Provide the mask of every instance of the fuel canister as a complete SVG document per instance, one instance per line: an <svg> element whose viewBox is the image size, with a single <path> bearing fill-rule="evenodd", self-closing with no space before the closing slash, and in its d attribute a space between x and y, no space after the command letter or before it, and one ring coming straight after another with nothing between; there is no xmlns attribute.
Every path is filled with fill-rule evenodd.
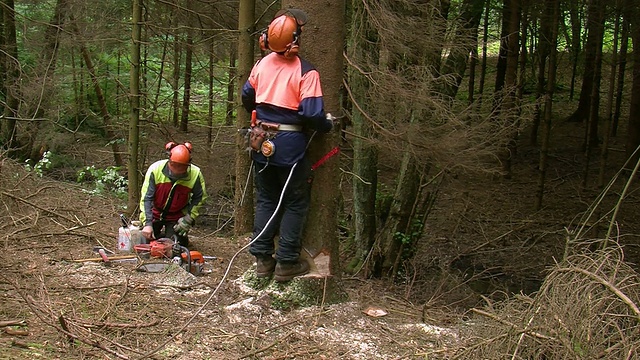
<svg viewBox="0 0 640 360"><path fill-rule="evenodd" d="M118 237L116 247L116 252L123 253L128 253L132 251L131 232L130 228L122 226L119 229Z"/></svg>

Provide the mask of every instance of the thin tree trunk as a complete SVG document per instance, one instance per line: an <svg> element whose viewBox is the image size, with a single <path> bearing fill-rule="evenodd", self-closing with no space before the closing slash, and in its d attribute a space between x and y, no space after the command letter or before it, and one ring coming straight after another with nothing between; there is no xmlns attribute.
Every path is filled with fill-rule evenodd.
<svg viewBox="0 0 640 360"><path fill-rule="evenodd" d="M496 70L494 93L499 93L503 89L505 81L507 62L508 47L509 27L509 21L511 12L510 5L510 0L503 0L502 16L501 19L500 45Z"/></svg>
<svg viewBox="0 0 640 360"><path fill-rule="evenodd" d="M387 218L377 235L376 244L375 248L380 250L375 251L373 255L374 265L374 275L395 277L394 267L397 262L397 258L403 242L408 242L410 239L410 235L406 230L411 222L413 205L417 198L419 186L415 159L410 151L405 151L402 159L398 176L396 180L397 184L396 188Z"/></svg>
<svg viewBox="0 0 640 360"><path fill-rule="evenodd" d="M551 28L553 22L546 19L552 19L554 9L553 0L547 0L545 3L545 11L541 20L537 53L538 54L536 92L536 100L538 100L545 95L545 74L547 62L547 59L551 50L551 43L553 40L551 36L553 30ZM541 110L540 101L536 101L535 105L534 116L529 138L530 145L535 146L538 141L538 130L540 125L540 121L542 116Z"/></svg>
<svg viewBox="0 0 640 360"><path fill-rule="evenodd" d="M590 134L591 138L585 141L585 146L588 141L592 145L597 142L597 127L597 122L589 124L590 113L592 109L591 104L594 93L592 90L595 85L594 81L599 75L597 73L600 66L597 62L596 54L602 51L604 24L604 0L590 0L588 8L588 21L587 25L588 31L587 41L585 47L585 56L584 73L578 106L576 110L568 117L567 121L574 122L582 122L586 124L585 134ZM594 132L594 126L596 131Z"/></svg>
<svg viewBox="0 0 640 360"><path fill-rule="evenodd" d="M474 100L475 90L475 81L478 59L478 45L476 42L476 46L472 48L470 57L469 66L469 73L468 92L469 90L468 99L468 103L469 105L473 104Z"/></svg>
<svg viewBox="0 0 640 360"><path fill-rule="evenodd" d="M507 50L506 54L507 60L505 70L505 86L503 95L504 99L501 104L499 115L507 118L507 124L513 124L517 119L517 100L515 96L517 77L519 44L520 14L520 0L505 0L505 7L509 9L508 13L507 26L508 35L506 44ZM511 168L512 158L516 151L516 133L509 135L512 137L508 142L502 157L502 165L503 175L506 179L511 177Z"/></svg>
<svg viewBox="0 0 640 360"><path fill-rule="evenodd" d="M80 116L83 111L83 99L81 98L80 91L81 85L80 80L78 77L78 71L76 65L75 50L72 48L70 52L72 72L72 76L74 95L74 103L75 107L74 122L75 128L77 129L80 123Z"/></svg>
<svg viewBox="0 0 640 360"><path fill-rule="evenodd" d="M615 107L611 128L611 136L616 138L621 110L621 105L623 96L628 48L629 30L629 16L624 13L622 27L620 51L618 58L618 66L617 85Z"/></svg>
<svg viewBox="0 0 640 360"><path fill-rule="evenodd" d="M553 13L550 37L549 55L548 78L546 89L544 111L544 120L542 124L542 134L539 165L539 176L537 186L537 190L535 207L537 211L542 208L548 160L548 155L551 136L552 110L557 68L557 48L558 28L560 16L560 0L547 1L547 6L553 5Z"/></svg>
<svg viewBox="0 0 640 360"><path fill-rule="evenodd" d="M99 82L98 76L95 71L89 51L84 43L80 41L80 48L82 56L87 67L88 72L92 81L97 100L100 108L100 112L103 119L105 134L110 143L114 158L114 164L117 166L123 166L123 162L119 147L116 141L116 137L111 129L112 125L111 117L108 111L106 100ZM75 36L79 39L79 31L76 25L72 24L72 29Z"/></svg>
<svg viewBox="0 0 640 360"><path fill-rule="evenodd" d="M627 130L627 139L625 145L626 155L629 159L628 163L632 164L636 164L640 155L636 150L640 144L640 51L632 51L633 69L633 79L630 102L629 119ZM632 43L634 49L640 49L640 11L637 7L628 7L631 14L630 19L630 24Z"/></svg>
<svg viewBox="0 0 640 360"><path fill-rule="evenodd" d="M615 89L617 64L617 58L618 44L620 25L620 8L617 7L613 36L613 45L611 59L611 64L609 78L609 85L607 97L605 121L603 125L603 142L600 154L600 164L597 185L599 189L603 189L605 178L605 171L607 163L608 153L608 149L611 131L611 124L613 108L613 101Z"/></svg>
<svg viewBox="0 0 640 360"><path fill-rule="evenodd" d="M346 270L352 273L364 269L362 274L365 278L369 276L369 269L367 260L372 250L376 232L376 197L378 182L377 172L378 151L376 145L369 140L375 135L371 125L364 112L370 107L375 100L371 99L368 80L365 74L367 70L360 67L348 67L348 83L344 87L348 89L350 101L355 104L351 117L354 135L353 142L353 169L354 177L352 190L353 194L353 234L355 253ZM379 41L377 32L369 22L368 15L361 1L357 0L352 0L352 28L362 29L358 32L352 33L351 44L347 51L351 62L362 62L366 64L365 59L370 59L371 63L376 63L380 49L377 45Z"/></svg>
<svg viewBox="0 0 640 360"><path fill-rule="evenodd" d="M580 4L582 0L569 0L569 11L572 34L572 38L570 51L570 55L572 70L570 88L570 100L573 100L574 96L577 73L577 67L581 50L581 35L583 30L582 27L580 15L582 13Z"/></svg>
<svg viewBox="0 0 640 360"><path fill-rule="evenodd" d="M161 92L162 86L162 81L164 77L164 72L168 46L169 40L168 42L169 35L167 34L164 39L163 44L160 66L157 77L157 83L155 93L153 97L153 101L151 105L151 111L149 115L148 121L153 122L158 109L159 103L159 97Z"/></svg>
<svg viewBox="0 0 640 360"><path fill-rule="evenodd" d="M208 105L207 128L207 144L210 148L212 141L213 114L214 102L214 42L215 41L211 40L209 46L208 83ZM231 100L233 100L233 93L236 88L231 86L231 80L228 86L228 91L231 91ZM232 43L231 47L238 46ZM231 70L229 68L229 73Z"/></svg>
<svg viewBox="0 0 640 360"><path fill-rule="evenodd" d="M477 29L479 25L482 14L484 2L480 1L470 0L465 0L462 5L462 12L459 19L461 25L453 43L460 44L454 48L446 59L442 67L442 74L453 75L455 81L447 81L441 91L444 94L452 98L457 94L460 85L465 72L468 61L469 55L477 45Z"/></svg>
<svg viewBox="0 0 640 360"><path fill-rule="evenodd" d="M62 32L67 18L68 4L67 0L58 0L56 4L54 15L50 21L50 25L45 29L45 45L39 60L37 73L43 74L37 84L38 90L41 94L39 105L33 117L37 119L44 118L51 105L52 91L44 91L45 87L48 86L56 71L57 57L59 45L59 37ZM29 124L29 128L26 131L28 138L28 142L21 152L28 155L31 160L39 159L42 155L42 149L46 148L46 143L36 147L36 143L42 121L34 121Z"/></svg>
<svg viewBox="0 0 640 360"><path fill-rule="evenodd" d="M180 130L186 132L188 131L189 114L191 93L192 80L192 68L193 46L193 32L190 28L187 32L187 39L185 57L184 85L184 89L182 106L182 110L180 126Z"/></svg>
<svg viewBox="0 0 640 360"><path fill-rule="evenodd" d="M142 7L141 0L133 0L132 9L132 38L130 68L130 113L129 128L128 151L128 203L127 212L130 217L137 208L140 197L139 187L138 164L139 127L140 113L140 91L139 87L140 77L140 55L141 33Z"/></svg>
<svg viewBox="0 0 640 360"><path fill-rule="evenodd" d="M234 102L233 100L234 98L236 78L236 59L237 49L234 45L230 48L229 59L229 63L227 95L225 125L229 126L233 124Z"/></svg>
<svg viewBox="0 0 640 360"><path fill-rule="evenodd" d="M486 5L484 11L483 29L482 52L481 68L480 72L479 87L478 92L479 96L478 105L478 109L481 105L484 91L486 75L488 52L488 33L490 5L490 1L486 1Z"/></svg>
<svg viewBox="0 0 640 360"><path fill-rule="evenodd" d="M2 138L2 145L9 149L8 157L14 157L18 154L17 131L17 124L19 105L19 98L20 86L19 88L20 66L18 60L18 53L16 33L14 0L5 0L3 10L5 40L4 49L5 56L6 80L4 83L6 86L6 102L4 108L4 122Z"/></svg>
<svg viewBox="0 0 640 360"><path fill-rule="evenodd" d="M239 132L236 136L235 189L234 202L235 206L234 223L234 234L239 237L251 232L253 223L253 205L254 201L253 190L253 179L251 175L251 159L246 150L246 141ZM255 30L255 0L240 0L239 11L238 61L236 82L238 91L237 95L238 103L241 96L241 90L249 75L254 62L254 46L255 42L253 34ZM248 128L250 124L250 115L243 107L239 107L237 112L236 125L237 129Z"/></svg>
<svg viewBox="0 0 640 360"><path fill-rule="evenodd" d="M0 7L0 19L2 19L2 24L0 24L0 51L0 71L0 100L6 103L7 89L7 83L6 85L7 76L6 72L7 70L6 63L7 59L6 38L6 33L5 26L6 20L4 20L4 7ZM0 136L2 136L3 132L4 121L0 121Z"/></svg>
<svg viewBox="0 0 640 360"><path fill-rule="evenodd" d="M528 35L529 21L531 16L530 11L529 0L521 0L523 1L520 30L520 41L519 68L519 74L517 84L516 97L518 101L522 100L526 79L526 67L528 59L527 48L527 41Z"/></svg>
<svg viewBox="0 0 640 360"><path fill-rule="evenodd" d="M180 108L179 101L179 86L181 66L181 49L179 37L177 32L174 36L174 60L173 64L172 85L173 90L172 105L173 112L172 113L172 123L174 127L178 127L179 121ZM178 31L176 28L176 32Z"/></svg>
<svg viewBox="0 0 640 360"><path fill-rule="evenodd" d="M602 71L602 53L604 29L604 18L605 4L600 2L603 0L593 0L596 4L598 13L600 13L596 18L602 21L597 24L592 24L591 30L597 44L594 48L595 54L593 68L593 77L590 96L588 117L584 140L585 144L584 151L584 160L582 176L582 187L586 188L588 181L592 151L597 146L599 141L598 132L599 115L600 91L599 89L601 81ZM589 36L591 38L591 31Z"/></svg>

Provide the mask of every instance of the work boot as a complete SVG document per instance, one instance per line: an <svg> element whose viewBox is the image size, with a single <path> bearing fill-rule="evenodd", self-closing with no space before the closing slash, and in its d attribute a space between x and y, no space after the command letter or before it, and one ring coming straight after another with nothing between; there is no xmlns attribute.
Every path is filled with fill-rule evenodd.
<svg viewBox="0 0 640 360"><path fill-rule="evenodd" d="M283 282L288 281L292 279L297 276L303 275L309 272L310 267L307 261L298 259L300 260L293 262L278 262L275 268L275 274L274 279L279 282Z"/></svg>
<svg viewBox="0 0 640 360"><path fill-rule="evenodd" d="M256 278L263 278L270 277L273 273L276 266L276 261L270 254L265 256L256 256L256 261L257 265L256 270Z"/></svg>

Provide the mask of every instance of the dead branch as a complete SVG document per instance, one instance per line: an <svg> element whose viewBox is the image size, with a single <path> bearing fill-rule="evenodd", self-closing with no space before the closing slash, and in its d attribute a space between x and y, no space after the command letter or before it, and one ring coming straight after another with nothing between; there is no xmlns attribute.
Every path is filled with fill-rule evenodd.
<svg viewBox="0 0 640 360"><path fill-rule="evenodd" d="M539 338L544 340L548 340L559 341L552 337L543 334L528 330L524 329L518 329L517 325L503 319L502 319L495 315L479 309L473 307L472 311L479 314L490 318L500 323L511 327L515 329L518 334L525 334Z"/></svg>
<svg viewBox="0 0 640 360"><path fill-rule="evenodd" d="M26 321L24 320L7 320L3 321L0 321L0 327L15 326L21 326L26 325Z"/></svg>
<svg viewBox="0 0 640 360"><path fill-rule="evenodd" d="M122 323L100 322L92 322L86 321L82 319L67 320L72 322L76 325L86 328L105 328L128 329L137 329L151 327L159 324L159 320L154 320L150 322L144 323L138 323L132 324Z"/></svg>
<svg viewBox="0 0 640 360"><path fill-rule="evenodd" d="M70 222L74 222L74 220L68 217L51 210L46 209L31 202L19 197L9 193L3 190L1 194L22 202L23 202L35 208L50 214L64 219L69 221Z"/></svg>
<svg viewBox="0 0 640 360"><path fill-rule="evenodd" d="M239 358L239 359L243 359L254 356L263 352L277 345L285 340L290 336L294 334L294 331L291 331L286 334L280 338L279 338L270 344L264 347L251 352L244 355Z"/></svg>
<svg viewBox="0 0 640 360"><path fill-rule="evenodd" d="M640 310L636 304L626 295L613 284L601 277L587 270L574 267L569 267L565 268L560 268L556 271L564 272L569 271L573 272L577 272L583 274L606 287L622 300L635 314L639 321L640 319Z"/></svg>

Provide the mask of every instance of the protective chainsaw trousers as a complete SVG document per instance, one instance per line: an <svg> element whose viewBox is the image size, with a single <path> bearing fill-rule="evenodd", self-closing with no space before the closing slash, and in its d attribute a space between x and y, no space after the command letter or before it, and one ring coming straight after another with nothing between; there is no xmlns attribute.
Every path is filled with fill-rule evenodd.
<svg viewBox="0 0 640 360"><path fill-rule="evenodd" d="M310 187L309 178L311 174L311 167L305 157L295 168L287 186L278 212L263 232L267 223L276 210L283 189L291 171L291 167L279 167L258 163L254 163L255 175L254 179L257 191L257 201L254 222L253 236L255 240L250 247L249 251L252 255L260 257L274 253L274 238L279 232L278 246L275 252L277 262L296 262L301 250L302 233L309 207L310 199ZM256 238L262 231L262 235Z"/></svg>

